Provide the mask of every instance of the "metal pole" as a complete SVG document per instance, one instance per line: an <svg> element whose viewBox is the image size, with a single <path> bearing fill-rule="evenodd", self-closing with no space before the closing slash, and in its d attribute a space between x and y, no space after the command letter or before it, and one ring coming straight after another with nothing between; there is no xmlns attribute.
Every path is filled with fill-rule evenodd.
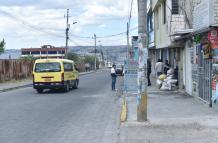
<svg viewBox="0 0 218 143"><path fill-rule="evenodd" d="M96 56L96 34L94 34L95 44L95 72L97 68L97 64L96 61L97 63Z"/></svg>
<svg viewBox="0 0 218 143"><path fill-rule="evenodd" d="M127 60L129 57L129 23L127 21Z"/></svg>
<svg viewBox="0 0 218 143"><path fill-rule="evenodd" d="M66 59L68 55L68 47L69 33L69 9L67 9L67 16L66 29Z"/></svg>
<svg viewBox="0 0 218 143"><path fill-rule="evenodd" d="M137 121L144 122L142 121L147 121L147 81L146 77L147 69L147 53L148 55L147 48L146 40L147 34L147 0L138 0L138 20L139 26L138 30L139 38L139 49L140 53L145 53L143 54L139 54L139 60L138 79L138 88L139 86L138 93L138 100L139 102L137 110Z"/></svg>
<svg viewBox="0 0 218 143"><path fill-rule="evenodd" d="M209 67L210 65L209 70L209 84L210 84L209 88L210 86L209 91L210 98L209 107L213 108L212 107L213 102L212 99L212 84L211 86L212 80L213 68L212 63L213 65L213 60L211 59L209 59Z"/></svg>

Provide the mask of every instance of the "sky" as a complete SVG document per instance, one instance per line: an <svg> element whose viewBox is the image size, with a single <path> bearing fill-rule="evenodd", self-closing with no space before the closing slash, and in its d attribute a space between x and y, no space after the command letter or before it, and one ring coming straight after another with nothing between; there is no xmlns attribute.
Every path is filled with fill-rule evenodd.
<svg viewBox="0 0 218 143"><path fill-rule="evenodd" d="M65 46L66 13L69 8L69 20L70 28L69 33L70 37L69 44L71 46L89 46L94 45L93 35L97 34L97 45L107 46L112 45L126 45L126 25L130 11L131 0L0 0L0 40L5 39L6 43L6 49L36 48L44 45ZM136 35L138 22L137 11L137 0L133 0L133 8L132 12L131 25L130 27L131 31L130 35ZM118 36L110 36L122 33ZM77 22L76 25L72 23Z"/></svg>

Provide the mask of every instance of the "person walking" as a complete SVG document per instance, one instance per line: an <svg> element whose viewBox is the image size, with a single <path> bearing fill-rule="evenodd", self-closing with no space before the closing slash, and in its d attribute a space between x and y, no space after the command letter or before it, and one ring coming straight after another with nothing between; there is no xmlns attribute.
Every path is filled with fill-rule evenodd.
<svg viewBox="0 0 218 143"><path fill-rule="evenodd" d="M164 65L161 59L158 59L158 61L155 65L155 69L158 77L162 74L163 74L164 70Z"/></svg>
<svg viewBox="0 0 218 143"><path fill-rule="evenodd" d="M151 86L150 76L151 72L151 63L150 59L147 59L147 76L148 86Z"/></svg>
<svg viewBox="0 0 218 143"><path fill-rule="evenodd" d="M113 92L115 89L116 81L116 77L117 77L115 69L116 67L114 64L111 69L111 74L112 84L112 88Z"/></svg>

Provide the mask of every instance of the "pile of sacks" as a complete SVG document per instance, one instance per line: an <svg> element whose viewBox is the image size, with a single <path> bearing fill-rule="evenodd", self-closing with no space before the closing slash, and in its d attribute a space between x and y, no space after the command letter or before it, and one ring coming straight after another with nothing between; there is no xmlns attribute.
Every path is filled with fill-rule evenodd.
<svg viewBox="0 0 218 143"><path fill-rule="evenodd" d="M175 84L179 81L176 79L175 80L174 71L172 68L167 71L167 75L163 74L161 74L158 78L156 82L157 82L157 85L159 89L164 90L173 90L171 89L177 85Z"/></svg>

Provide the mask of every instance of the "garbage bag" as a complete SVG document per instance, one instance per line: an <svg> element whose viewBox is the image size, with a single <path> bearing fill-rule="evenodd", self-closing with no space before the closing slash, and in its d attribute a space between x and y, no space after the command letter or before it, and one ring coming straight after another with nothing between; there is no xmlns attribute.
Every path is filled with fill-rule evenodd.
<svg viewBox="0 0 218 143"><path fill-rule="evenodd" d="M161 88L159 89L164 90L171 90L171 84L167 83L168 82L163 82Z"/></svg>
<svg viewBox="0 0 218 143"><path fill-rule="evenodd" d="M162 81L165 79L166 79L166 75L164 74L162 74L157 78Z"/></svg>
<svg viewBox="0 0 218 143"><path fill-rule="evenodd" d="M163 81L158 79L157 78L156 83L159 89L162 85Z"/></svg>

